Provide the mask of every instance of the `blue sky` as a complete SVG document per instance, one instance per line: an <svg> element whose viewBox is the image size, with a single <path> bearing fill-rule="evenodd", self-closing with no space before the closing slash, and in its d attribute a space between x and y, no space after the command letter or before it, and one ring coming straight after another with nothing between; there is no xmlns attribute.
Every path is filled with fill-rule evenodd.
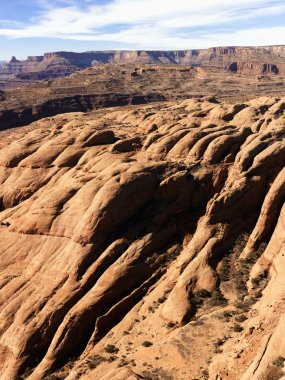
<svg viewBox="0 0 285 380"><path fill-rule="evenodd" d="M45 52L62 50L76 51L116 49L152 49L157 50L203 48L214 46L239 45L262 45L285 44L285 1L269 0L6 0L1 2L0 17L0 60L7 60L14 54L19 58L24 58L29 55L40 55Z"/></svg>

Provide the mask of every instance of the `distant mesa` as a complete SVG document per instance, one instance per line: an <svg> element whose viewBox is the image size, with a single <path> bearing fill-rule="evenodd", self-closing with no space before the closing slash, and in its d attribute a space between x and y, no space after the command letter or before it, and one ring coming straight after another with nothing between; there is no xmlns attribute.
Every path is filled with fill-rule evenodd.
<svg viewBox="0 0 285 380"><path fill-rule="evenodd" d="M15 58L17 57L13 56L12 56L10 63L20 62Z"/></svg>
<svg viewBox="0 0 285 380"><path fill-rule="evenodd" d="M61 51L57 52L46 53L42 56L30 56L25 60L18 60L14 55L9 63L0 64L0 75L9 75L21 80L40 80L67 76L76 71L97 65L104 64L123 64L127 63L146 64L184 65L193 67L212 68L243 74L255 75L276 75L285 73L285 46L271 46L269 47L218 47L206 49L167 51L94 51L79 53Z"/></svg>

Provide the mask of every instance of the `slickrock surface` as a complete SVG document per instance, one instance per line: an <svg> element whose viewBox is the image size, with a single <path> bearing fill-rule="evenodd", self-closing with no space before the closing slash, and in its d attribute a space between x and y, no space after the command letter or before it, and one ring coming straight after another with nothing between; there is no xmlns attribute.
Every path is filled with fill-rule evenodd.
<svg viewBox="0 0 285 380"><path fill-rule="evenodd" d="M229 103L211 98L97 110L90 113L70 113L40 120L26 127L0 132L0 244L1 260L0 293L0 380L29 379L107 380L164 379L172 380L209 379L253 380L271 379L283 376L285 352L284 338L285 276L284 224L285 163L285 98L263 97L246 102Z"/></svg>
<svg viewBox="0 0 285 380"><path fill-rule="evenodd" d="M273 75L264 75L254 77L237 73L224 72L214 69L191 68L186 66L164 65L145 65L126 64L122 65L101 65L75 73L68 77L40 82L24 88L12 89L0 93L0 130L28 124L38 119L66 112L83 112L102 107L150 103L154 101L173 100L205 96L221 98L233 102L259 96L283 96L285 89L285 77Z"/></svg>

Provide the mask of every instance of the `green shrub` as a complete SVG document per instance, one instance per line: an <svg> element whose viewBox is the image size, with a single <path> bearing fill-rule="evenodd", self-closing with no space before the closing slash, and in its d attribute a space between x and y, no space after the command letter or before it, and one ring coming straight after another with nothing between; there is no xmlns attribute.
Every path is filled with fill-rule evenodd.
<svg viewBox="0 0 285 380"><path fill-rule="evenodd" d="M118 363L118 367L122 367L127 365L129 362L124 359L123 359Z"/></svg>
<svg viewBox="0 0 285 380"><path fill-rule="evenodd" d="M232 312L228 311L224 311L222 315L224 318L228 318L232 317Z"/></svg>
<svg viewBox="0 0 285 380"><path fill-rule="evenodd" d="M220 338L219 338L214 342L214 346L217 347L219 347L223 345L225 342L225 340Z"/></svg>
<svg viewBox="0 0 285 380"><path fill-rule="evenodd" d="M238 332L239 332L243 331L243 327L239 324L235 324L233 328L233 331Z"/></svg>
<svg viewBox="0 0 285 380"><path fill-rule="evenodd" d="M176 325L176 323L170 321L170 322L167 323L166 326L168 329L171 329L175 327Z"/></svg>
<svg viewBox="0 0 285 380"><path fill-rule="evenodd" d="M153 345L153 343L149 341L144 341L142 344L142 346L147 347L149 347Z"/></svg>
<svg viewBox="0 0 285 380"><path fill-rule="evenodd" d="M202 290L198 290L195 294L196 297L199 298L209 298L211 297L211 293L205 289L200 289Z"/></svg>
<svg viewBox="0 0 285 380"><path fill-rule="evenodd" d="M274 360L273 365L279 367L283 368L282 367L284 366L285 358L281 356L280 356Z"/></svg>
<svg viewBox="0 0 285 380"><path fill-rule="evenodd" d="M227 301L222 294L220 290L221 289L217 289L213 291L211 299L209 301L209 305L212 306L218 306L227 305Z"/></svg>
<svg viewBox="0 0 285 380"><path fill-rule="evenodd" d="M109 344L105 347L105 351L108 353L110 353L115 354L119 352L119 350L115 345Z"/></svg>
<svg viewBox="0 0 285 380"><path fill-rule="evenodd" d="M244 314L241 314L235 317L235 321L240 322L244 322L247 318L248 317Z"/></svg>
<svg viewBox="0 0 285 380"><path fill-rule="evenodd" d="M159 298L158 298L157 302L160 304L164 303L166 301L166 297L161 297Z"/></svg>
<svg viewBox="0 0 285 380"><path fill-rule="evenodd" d="M204 369L201 373L202 377L204 380L208 380L209 378L209 371L206 369Z"/></svg>

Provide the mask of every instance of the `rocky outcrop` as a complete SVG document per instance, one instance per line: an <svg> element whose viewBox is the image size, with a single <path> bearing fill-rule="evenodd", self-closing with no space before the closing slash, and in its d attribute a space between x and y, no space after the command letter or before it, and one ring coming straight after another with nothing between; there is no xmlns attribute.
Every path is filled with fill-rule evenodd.
<svg viewBox="0 0 285 380"><path fill-rule="evenodd" d="M1 155L0 164L0 227L1 266L0 289L0 377L4 380L23 378L38 380L46 378L67 379L174 379L205 378L210 364L210 379L260 379L271 370L282 372L284 349L282 342L284 298L284 165L285 151L284 128L284 98L263 97L246 102L228 103L212 98L98 110L90 113L72 113L46 118L23 128L2 132L0 142Z"/></svg>
<svg viewBox="0 0 285 380"><path fill-rule="evenodd" d="M97 65L97 66L74 73L68 77L45 81L24 87L6 90L2 93L0 101L0 130L26 125L41 118L67 112L84 112L99 108L135 104L142 104L159 101L193 98L204 96L212 97L216 96L233 102L241 98L245 100L260 95L283 96L285 88L285 82L282 76L270 76L264 75L255 77L227 72L222 73L214 69L192 68L188 66L166 65L138 65L132 64L118 65ZM229 121L232 116L228 114Z"/></svg>

